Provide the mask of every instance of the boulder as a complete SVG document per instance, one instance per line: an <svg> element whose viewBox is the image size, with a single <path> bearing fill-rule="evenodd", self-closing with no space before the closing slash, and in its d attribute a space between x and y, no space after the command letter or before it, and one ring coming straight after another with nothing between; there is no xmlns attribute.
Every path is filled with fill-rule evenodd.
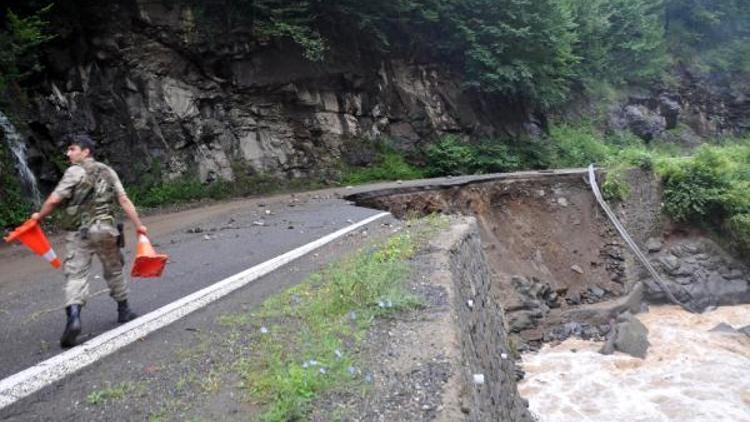
<svg viewBox="0 0 750 422"><path fill-rule="evenodd" d="M682 111L682 107L676 100L669 97L665 95L661 95L658 99L659 104L659 108L660 114L664 117L666 126L664 127L668 130L673 129L677 127L678 117Z"/></svg>
<svg viewBox="0 0 750 422"><path fill-rule="evenodd" d="M727 323L722 322L710 330L708 331L713 332L726 333L735 334L739 331L737 330Z"/></svg>
<svg viewBox="0 0 750 422"><path fill-rule="evenodd" d="M520 311L509 314L510 324L510 332L520 332L528 329L533 328L537 325L538 321L534 316L531 311L527 311L523 310L525 311Z"/></svg>
<svg viewBox="0 0 750 422"><path fill-rule="evenodd" d="M658 261L661 265L661 266L666 272L671 274L679 270L680 264L678 258L673 255L669 254L661 257Z"/></svg>
<svg viewBox="0 0 750 422"><path fill-rule="evenodd" d="M661 115L653 111L642 105L627 105L616 118L615 126L619 126L618 129L628 129L637 136L646 141L650 141L655 138L659 137L667 128L667 123L665 118Z"/></svg>
<svg viewBox="0 0 750 422"><path fill-rule="evenodd" d="M645 246L648 252L653 253L658 252L662 249L663 245L661 240L657 238L649 238L646 243Z"/></svg>
<svg viewBox="0 0 750 422"><path fill-rule="evenodd" d="M636 318L627 311L618 317L615 325L609 334L606 343L600 351L603 354L611 354L615 351L619 351L638 358L644 359L650 344L648 341L648 329Z"/></svg>

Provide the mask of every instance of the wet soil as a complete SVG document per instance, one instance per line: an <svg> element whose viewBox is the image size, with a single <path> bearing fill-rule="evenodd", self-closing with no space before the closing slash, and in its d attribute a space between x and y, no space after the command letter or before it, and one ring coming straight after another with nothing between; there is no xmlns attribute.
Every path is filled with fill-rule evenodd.
<svg viewBox="0 0 750 422"><path fill-rule="evenodd" d="M492 297L501 304L509 318L509 330L520 335L520 347L538 345L559 321L555 316L565 313L571 307L605 301L623 295L630 287L626 281L626 250L595 200L582 174L546 176L542 175L526 178L480 182L457 188L367 198L363 203L392 211L397 215L416 210L424 213L439 212L475 215L480 227L484 252L497 280L491 292Z"/></svg>

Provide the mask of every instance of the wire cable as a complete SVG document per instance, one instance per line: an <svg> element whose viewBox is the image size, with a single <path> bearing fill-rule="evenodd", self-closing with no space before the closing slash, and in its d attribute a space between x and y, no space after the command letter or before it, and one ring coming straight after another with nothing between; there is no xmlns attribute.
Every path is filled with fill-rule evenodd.
<svg viewBox="0 0 750 422"><path fill-rule="evenodd" d="M597 184L594 165L592 163L588 168L588 182L591 187L596 200L605 212L625 242L641 263L649 272L658 286L672 303L680 306L690 312L697 313L690 306L678 300L668 288L666 283L652 265L648 259L642 252L619 221L614 213L604 200Z"/></svg>

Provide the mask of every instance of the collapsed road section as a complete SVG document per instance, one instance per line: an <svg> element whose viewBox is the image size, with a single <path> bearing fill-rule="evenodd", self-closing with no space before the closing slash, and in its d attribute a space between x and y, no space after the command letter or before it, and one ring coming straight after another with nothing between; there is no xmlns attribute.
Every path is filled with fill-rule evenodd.
<svg viewBox="0 0 750 422"><path fill-rule="evenodd" d="M658 183L651 174L634 169L627 177L632 189L629 197L616 206L614 212L660 276L668 295L635 256L595 200L585 169L561 172L532 172L467 181L367 192L347 197L358 205L387 210L396 215L440 213L468 215L476 218L483 253L491 273L489 286L480 292L474 284L461 296L464 306L459 305L459 326L471 340L462 342L462 346L478 353L474 360L487 363L484 372L505 371L497 381L503 384L523 371L511 365L492 366L491 362L501 362L505 354L520 358L521 354L536 351L546 344L557 344L571 337L584 340L607 341L602 353L618 351L643 358L648 347L648 330L637 331L640 324L633 315L646 311L649 304L679 303L690 309L702 311L720 306L750 303L750 274L747 267L727 253L706 235L696 230L671 226L660 215L661 198ZM490 396L479 402L479 414L496 416L491 408L499 403ZM491 316L477 313L498 313L493 324L478 324ZM466 384L480 391L470 376L466 375ZM501 336L495 332L499 324L505 328ZM464 364L476 368L469 358Z"/></svg>

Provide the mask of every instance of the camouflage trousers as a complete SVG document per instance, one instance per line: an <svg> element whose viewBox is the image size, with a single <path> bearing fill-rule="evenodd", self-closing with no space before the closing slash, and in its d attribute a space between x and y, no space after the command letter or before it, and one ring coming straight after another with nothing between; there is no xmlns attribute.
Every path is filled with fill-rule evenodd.
<svg viewBox="0 0 750 422"><path fill-rule="evenodd" d="M109 288L111 297L117 301L126 300L128 291L123 274L124 257L117 245L118 230L108 222L97 221L93 224L86 233L80 230L75 232L69 232L66 237L66 255L64 261L64 272L66 277L65 296L65 306L76 304L84 305L89 295L89 277L93 255L97 255L102 264L104 278Z"/></svg>

